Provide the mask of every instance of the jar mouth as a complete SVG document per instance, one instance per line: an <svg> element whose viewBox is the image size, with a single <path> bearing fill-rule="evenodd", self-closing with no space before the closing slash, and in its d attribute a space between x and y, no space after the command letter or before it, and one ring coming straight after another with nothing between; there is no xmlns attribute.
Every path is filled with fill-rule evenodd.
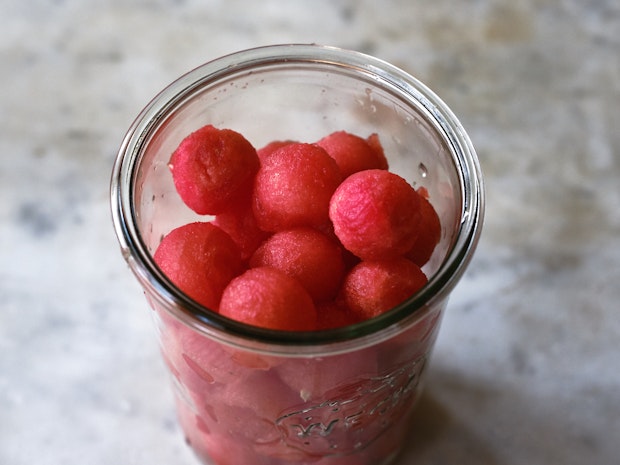
<svg viewBox="0 0 620 465"><path fill-rule="evenodd" d="M189 326L227 344L259 350L263 346L273 353L275 346L284 353L311 352L326 346L343 350L353 346L367 345L398 332L426 314L429 308L446 297L467 267L479 239L484 214L484 192L481 169L473 146L461 123L443 101L423 83L404 71L384 61L362 53L329 46L309 44L284 44L259 47L230 54L204 64L177 79L164 89L143 109L129 129L119 149L112 173L110 194L113 223L123 256L144 288L152 290L149 296L156 299L177 318ZM432 274L424 288L401 304L377 317L346 327L308 332L291 332L259 328L231 320L203 307L183 294L157 267L139 230L135 207L136 173L140 157L152 134L174 109L196 91L229 75L266 66L314 66L318 65L358 73L370 81L405 96L417 107L445 142L457 171L460 191L458 230L452 245L436 271Z"/></svg>

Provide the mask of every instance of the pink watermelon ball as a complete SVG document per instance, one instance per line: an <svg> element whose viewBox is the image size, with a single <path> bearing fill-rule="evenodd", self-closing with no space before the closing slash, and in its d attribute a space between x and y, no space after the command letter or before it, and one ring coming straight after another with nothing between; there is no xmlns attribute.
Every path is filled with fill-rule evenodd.
<svg viewBox="0 0 620 465"><path fill-rule="evenodd" d="M265 241L256 251L249 262L251 267L268 266L279 269L298 280L308 292L315 302L325 301L333 298L339 290L345 267L342 255L342 249L340 245L317 230L307 227L303 227L277 232Z"/></svg>
<svg viewBox="0 0 620 465"><path fill-rule="evenodd" d="M196 414L189 404L177 396L175 400L176 406L177 419L181 426L185 435L186 442L192 447L196 454L206 459L208 456L205 446L205 442L211 435L208 428Z"/></svg>
<svg viewBox="0 0 620 465"><path fill-rule="evenodd" d="M173 372L177 374L181 383L194 392L199 392L209 385L217 383L222 384L227 384L252 370L236 363L221 344L202 335L193 329L183 325L162 332L162 350L167 358L174 368Z"/></svg>
<svg viewBox="0 0 620 465"><path fill-rule="evenodd" d="M276 356L272 356L262 353L247 351L230 346L223 345L223 347L231 361L233 363L239 367L254 370L268 370L274 366L278 365L282 359Z"/></svg>
<svg viewBox="0 0 620 465"><path fill-rule="evenodd" d="M333 223L335 233L345 248L362 259L385 259L402 255L410 250L417 236L420 219L419 202L419 195L405 179L389 171L376 169L357 172L345 179L335 192L330 203L329 216Z"/></svg>
<svg viewBox="0 0 620 465"><path fill-rule="evenodd" d="M294 447L291 447L282 440L265 444L257 444L253 447L257 455L251 463L254 465L317 465L321 459L317 454L309 453ZM328 456L328 460L332 458Z"/></svg>
<svg viewBox="0 0 620 465"><path fill-rule="evenodd" d="M228 384L222 397L222 406L217 411L221 412L219 417L227 416L226 406L233 407L246 408L251 412L251 416L273 421L286 409L298 405L301 401L299 393L291 389L291 387L283 382L274 370L254 370L248 375ZM257 431L253 434L258 437L261 433ZM246 430L244 434L250 432Z"/></svg>
<svg viewBox="0 0 620 465"><path fill-rule="evenodd" d="M253 208L259 227L264 230L274 232L301 226L317 226L327 222L330 198L341 181L342 176L335 161L321 148L313 144L294 143L283 146L264 159L256 176L254 187L254 201Z"/></svg>
<svg viewBox="0 0 620 465"><path fill-rule="evenodd" d="M338 299L335 300L324 302L317 304L317 330L326 330L344 327L359 322L348 310L345 304Z"/></svg>
<svg viewBox="0 0 620 465"><path fill-rule="evenodd" d="M401 406L393 407L396 411L387 418L388 414L383 413L381 421L375 420L371 425L365 424L365 431L356 430L351 432L352 436L358 435L359 443L364 444L361 449L355 451L354 453L340 456L326 456L311 465L371 465L402 462L402 460L396 460L394 454L399 452L407 440L411 441L411 406L413 402L401 402Z"/></svg>
<svg viewBox="0 0 620 465"><path fill-rule="evenodd" d="M345 178L356 172L369 169L388 169L388 163L378 138L376 134L373 135L372 143L358 136L345 131L337 131L321 139L317 144L326 150L329 155L334 158L342 173Z"/></svg>
<svg viewBox="0 0 620 465"><path fill-rule="evenodd" d="M405 331L385 342L377 347L377 358L379 363L385 366L397 366L403 364L410 364L415 361L419 368L424 362L423 356L428 353L430 347L434 341L438 331L441 316L440 312L435 311L424 316Z"/></svg>
<svg viewBox="0 0 620 465"><path fill-rule="evenodd" d="M386 160L384 170L389 168L387 159L385 155L384 149L378 134L372 133L366 140L369 145L374 151L378 153L379 160L385 158Z"/></svg>
<svg viewBox="0 0 620 465"><path fill-rule="evenodd" d="M416 264L402 257L393 259L372 261L362 261L351 270L346 276L341 290L342 296L348 307L350 312L360 320L364 320L375 317L387 311L406 300L423 287L427 282L427 277Z"/></svg>
<svg viewBox="0 0 620 465"><path fill-rule="evenodd" d="M216 311L222 292L232 278L240 272L242 265L240 252L238 247L227 233L211 223L207 222L194 222L179 227L173 230L162 239L153 257L160 269L180 290L200 304Z"/></svg>
<svg viewBox="0 0 620 465"><path fill-rule="evenodd" d="M217 214L224 210L231 200L235 198L252 179L259 167L259 160L255 149L241 134L229 129L218 129L211 125L207 125L186 137L172 154L169 164L176 190L186 205L199 214Z"/></svg>
<svg viewBox="0 0 620 465"><path fill-rule="evenodd" d="M217 386L218 390L204 391L201 396L193 396L192 400L198 414L210 431L216 434L228 434L242 442L257 443L272 442L279 439L280 435L276 428L274 421L283 409L300 403L299 396L285 384L273 373L269 371L254 371L227 384Z"/></svg>
<svg viewBox="0 0 620 465"><path fill-rule="evenodd" d="M297 280L281 271L270 267L259 267L250 269L232 280L223 293L220 305L220 314L243 323L269 329L291 331L311 331L315 329L317 317L315 306L309 294Z"/></svg>
<svg viewBox="0 0 620 465"><path fill-rule="evenodd" d="M345 266L345 270L349 270L351 268L360 261L360 258L356 256L348 250L342 246L339 239L335 234L333 225L330 220L327 224L321 225L315 228L337 243L341 246L341 250L343 259Z"/></svg>
<svg viewBox="0 0 620 465"><path fill-rule="evenodd" d="M437 212L429 201L425 196L420 195L420 208L421 218L418 236L411 249L405 256L420 266L422 266L427 263L440 239L441 233L441 224Z"/></svg>
<svg viewBox="0 0 620 465"><path fill-rule="evenodd" d="M201 431L199 421L194 420L193 424L181 419L180 421L186 431L187 441L202 463L218 465L238 465L243 464L266 465L266 462L259 461L253 449L252 444L247 441L242 441L238 438L228 434L218 433L212 433L208 434Z"/></svg>
<svg viewBox="0 0 620 465"><path fill-rule="evenodd" d="M260 229L256 221L252 208L252 200L250 195L244 195L235 202L231 202L227 209L216 216L213 223L229 234L234 241L239 246L243 260L248 260L264 240L268 238L270 234Z"/></svg>
<svg viewBox="0 0 620 465"><path fill-rule="evenodd" d="M261 148L257 150L258 157L261 162L274 152L279 149L285 146L293 143L297 143L297 141L291 140L276 140L267 144Z"/></svg>
<svg viewBox="0 0 620 465"><path fill-rule="evenodd" d="M373 350L368 349L329 356L314 358L290 358L275 369L282 380L295 391L304 402L321 404L321 402L342 396L344 391L355 388L358 383L365 379L370 379L377 376L377 361Z"/></svg>

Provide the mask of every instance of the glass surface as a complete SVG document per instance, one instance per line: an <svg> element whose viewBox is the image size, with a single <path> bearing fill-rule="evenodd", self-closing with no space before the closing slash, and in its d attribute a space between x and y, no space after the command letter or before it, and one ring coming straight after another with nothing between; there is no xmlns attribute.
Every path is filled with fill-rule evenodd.
<svg viewBox="0 0 620 465"><path fill-rule="evenodd" d="M340 49L310 45L284 45L247 50L205 64L171 84L146 107L129 130L119 152L112 179L112 212L122 252L142 285L155 314L162 352L173 378L180 422L192 447L206 463L264 464L375 465L391 462L404 439L449 293L466 267L479 237L483 213L482 181L476 155L463 128L442 101L413 77L376 58ZM298 333L264 330L233 322L192 302L161 274L151 257L162 237L174 228L190 221L210 219L191 212L177 196L167 164L171 154L185 136L206 124L239 131L257 148L279 138L311 142L340 129L365 137L377 132L392 170L417 187L425 187L442 223L441 239L424 271L430 279L426 287L403 304L375 319L337 330Z"/></svg>

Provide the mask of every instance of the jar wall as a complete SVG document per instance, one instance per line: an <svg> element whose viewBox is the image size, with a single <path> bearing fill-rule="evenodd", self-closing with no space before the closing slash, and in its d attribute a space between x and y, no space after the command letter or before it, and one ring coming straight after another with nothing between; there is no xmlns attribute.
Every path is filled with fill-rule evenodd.
<svg viewBox="0 0 620 465"><path fill-rule="evenodd" d="M141 283L156 317L161 350L173 382L180 421L188 441L199 456L218 465L246 463L254 464L385 465L397 455L418 397L449 294L469 260L479 236L483 210L481 180L475 153L461 126L444 104L418 81L390 65L360 54L318 46L278 46L240 52L201 66L170 85L148 105L130 129L121 148L112 180L113 213L123 253ZM242 133L257 149L276 139L313 143L333 132L343 130L363 137L378 134L391 170L417 188L424 188L441 221L441 238L424 270L430 283L408 300L379 317L341 329L303 333L264 331L230 321L186 298L155 266L152 256L162 238L174 228L192 221L209 221L211 217L197 215L184 205L176 192L168 165L170 156L185 136L208 124Z"/></svg>

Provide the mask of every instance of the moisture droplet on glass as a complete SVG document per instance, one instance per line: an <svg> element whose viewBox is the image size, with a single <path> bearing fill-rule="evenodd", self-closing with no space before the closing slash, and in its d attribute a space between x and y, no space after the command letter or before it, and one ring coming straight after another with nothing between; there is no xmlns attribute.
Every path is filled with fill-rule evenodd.
<svg viewBox="0 0 620 465"><path fill-rule="evenodd" d="M125 260L129 260L132 259L132 255L130 250L126 249L121 249L121 253Z"/></svg>
<svg viewBox="0 0 620 465"><path fill-rule="evenodd" d="M428 174L428 170L426 166L422 163L419 163L418 167L418 171L419 173L422 178L426 178Z"/></svg>

